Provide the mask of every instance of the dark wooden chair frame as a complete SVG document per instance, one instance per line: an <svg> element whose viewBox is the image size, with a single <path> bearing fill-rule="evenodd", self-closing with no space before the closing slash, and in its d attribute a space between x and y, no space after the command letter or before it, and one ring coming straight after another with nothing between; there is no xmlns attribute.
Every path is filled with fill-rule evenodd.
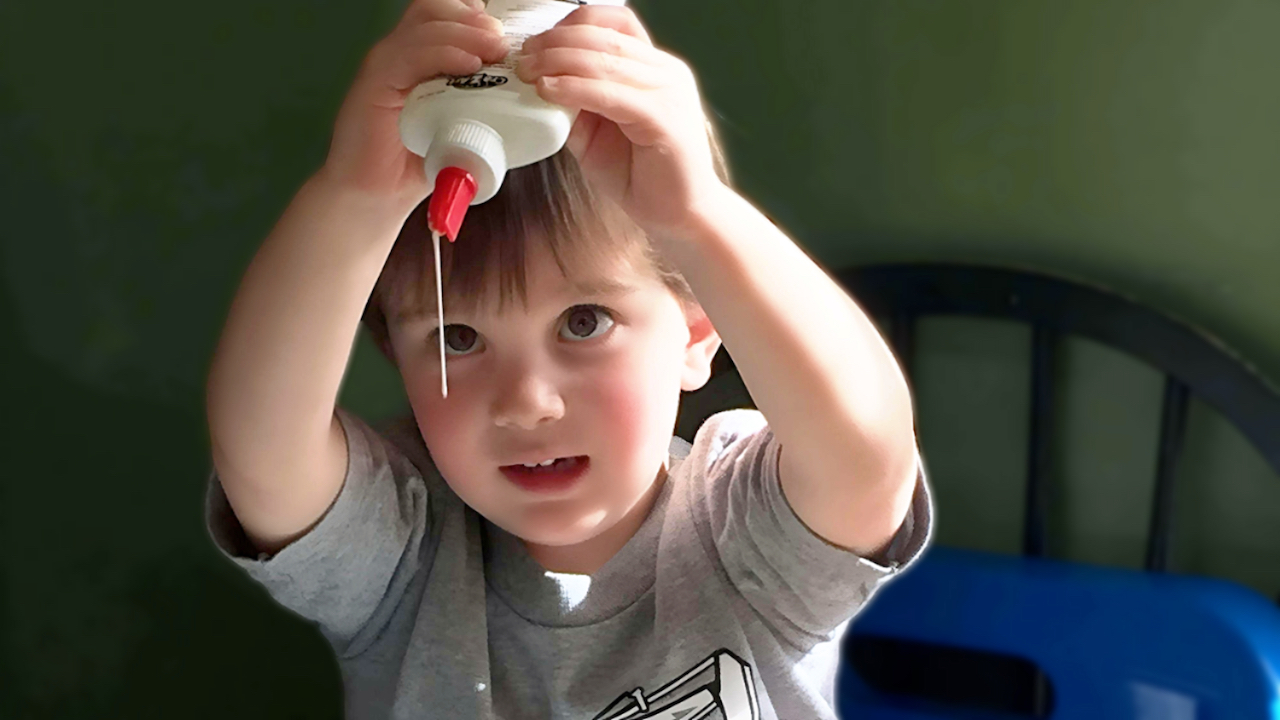
<svg viewBox="0 0 1280 720"><path fill-rule="evenodd" d="M1106 289L1074 280L1026 270L951 263L902 263L849 268L834 275L870 315L889 320L888 338L909 375L914 353L916 319L928 315L958 315L1022 321L1032 325L1031 406L1023 553L1031 557L1045 557L1051 427L1055 400L1053 384L1056 342L1064 335L1083 336L1138 358L1164 374L1165 382L1154 493L1145 560L1146 571L1167 571L1171 541L1175 473L1184 440L1188 403L1192 394L1225 416L1260 452L1269 464L1280 474L1280 390L1210 334ZM722 349L713 366L713 376L734 370L732 359Z"/></svg>

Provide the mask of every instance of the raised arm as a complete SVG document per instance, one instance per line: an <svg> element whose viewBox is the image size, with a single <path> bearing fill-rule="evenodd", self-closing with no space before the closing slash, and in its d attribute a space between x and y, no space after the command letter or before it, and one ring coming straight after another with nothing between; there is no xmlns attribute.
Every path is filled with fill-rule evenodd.
<svg viewBox="0 0 1280 720"><path fill-rule="evenodd" d="M340 492L347 467L347 443L335 413L335 402L352 350L361 314L406 217L428 195L421 159L404 149L397 127L399 111L408 92L419 83L440 75L464 75L503 58L509 49L498 24L479 7L456 0L414 0L396 29L371 49L338 115L329 155L322 169L305 183L253 259L234 298L209 372L206 400L213 461L227 499L251 541L262 551L273 552L305 533L323 516Z"/></svg>

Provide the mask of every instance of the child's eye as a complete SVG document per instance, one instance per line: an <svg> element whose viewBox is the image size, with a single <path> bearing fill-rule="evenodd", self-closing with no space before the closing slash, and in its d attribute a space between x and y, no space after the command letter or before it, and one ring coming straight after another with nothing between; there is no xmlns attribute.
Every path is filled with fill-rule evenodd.
<svg viewBox="0 0 1280 720"><path fill-rule="evenodd" d="M570 309L561 332L562 337L576 341L586 340L601 336L614 325L615 321L609 311L599 306L591 305L580 305ZM471 354L479 343L478 333L470 326L459 324L449 324L444 326L445 350L446 355L459 356ZM438 328L429 334L428 341L434 347L438 347Z"/></svg>
<svg viewBox="0 0 1280 720"><path fill-rule="evenodd" d="M446 355L465 355L477 344L478 335L475 330L466 325L456 324L449 324L444 327L445 349ZM430 337L433 344L438 347L439 341L437 337L438 330L433 330Z"/></svg>
<svg viewBox="0 0 1280 720"><path fill-rule="evenodd" d="M594 305L581 305L570 309L567 316L563 329L568 331L571 335L566 337L563 331L560 336L573 340L585 340L597 337L610 329L615 322L610 313L602 307ZM603 318L602 322L597 318Z"/></svg>

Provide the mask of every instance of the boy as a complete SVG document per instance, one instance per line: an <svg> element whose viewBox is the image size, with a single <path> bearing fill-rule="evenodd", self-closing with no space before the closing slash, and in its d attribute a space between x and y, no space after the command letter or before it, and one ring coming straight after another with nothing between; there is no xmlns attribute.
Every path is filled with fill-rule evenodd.
<svg viewBox="0 0 1280 720"><path fill-rule="evenodd" d="M498 197L470 210L456 244L443 247L445 328L435 328L433 264L427 261L422 162L402 147L395 127L399 103L416 83L441 74L467 75L508 50L494 20L461 0L416 0L395 30L371 51L339 113L328 159L298 194L245 273L210 371L208 406L214 468L208 519L216 543L284 606L316 622L339 655L349 718L830 718L840 633L876 588L916 558L930 539L932 509L915 441L910 396L897 364L870 322L841 289L729 184L690 71L676 58L655 48L636 16L624 7L585 6L525 46L519 73L548 100L581 110L564 153L509 174ZM377 432L334 404L361 318L402 377L414 416ZM681 392L703 386L722 337L759 409L718 413L701 426L692 445L672 436ZM442 398L436 332L445 332L450 392Z"/></svg>

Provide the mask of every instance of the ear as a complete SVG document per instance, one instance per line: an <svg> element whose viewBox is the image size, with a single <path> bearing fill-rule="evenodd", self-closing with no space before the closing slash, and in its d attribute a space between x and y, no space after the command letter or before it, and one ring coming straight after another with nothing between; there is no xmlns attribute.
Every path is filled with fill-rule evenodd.
<svg viewBox="0 0 1280 720"><path fill-rule="evenodd" d="M709 381L713 358L722 344L721 339L704 310L698 304L689 304L684 310L689 332L689 340L685 350L685 364L682 374L681 390L692 391L699 389Z"/></svg>

